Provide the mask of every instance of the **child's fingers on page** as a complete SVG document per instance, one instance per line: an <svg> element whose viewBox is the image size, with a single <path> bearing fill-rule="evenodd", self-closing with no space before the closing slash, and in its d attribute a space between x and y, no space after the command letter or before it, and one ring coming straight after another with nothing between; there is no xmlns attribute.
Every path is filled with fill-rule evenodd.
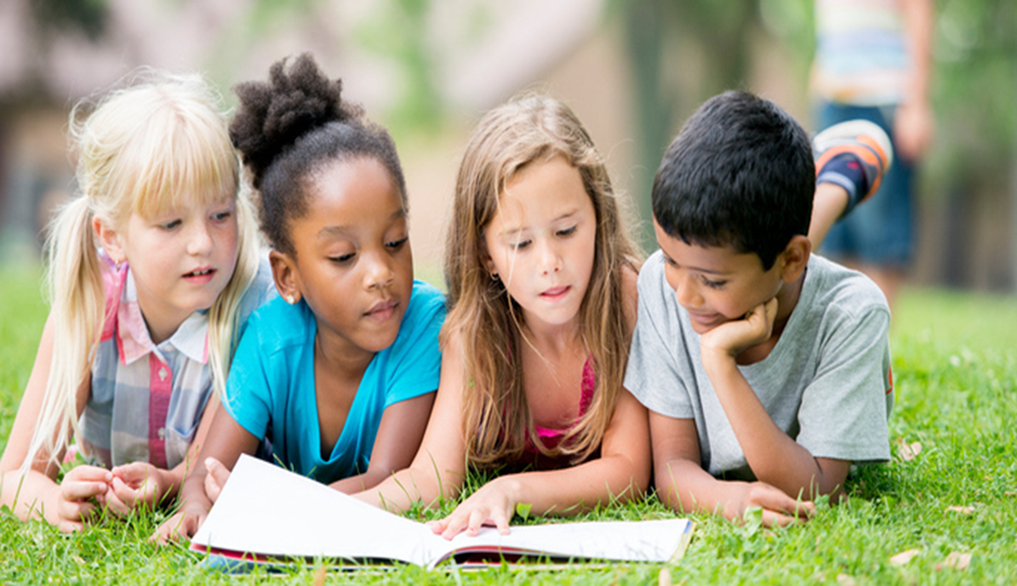
<svg viewBox="0 0 1017 586"><path fill-rule="evenodd" d="M470 515L462 512L458 507L453 513L444 519L445 527L442 533L442 537L446 539L451 539L464 530L469 520Z"/></svg>
<svg viewBox="0 0 1017 586"><path fill-rule="evenodd" d="M503 509L495 509L492 514L492 519L499 533L503 535L508 535L510 531L509 526L509 515Z"/></svg>
<svg viewBox="0 0 1017 586"><path fill-rule="evenodd" d="M491 516L486 509L479 508L473 510L470 515L468 525L466 530L468 535L475 536L479 533L480 528L489 520Z"/></svg>

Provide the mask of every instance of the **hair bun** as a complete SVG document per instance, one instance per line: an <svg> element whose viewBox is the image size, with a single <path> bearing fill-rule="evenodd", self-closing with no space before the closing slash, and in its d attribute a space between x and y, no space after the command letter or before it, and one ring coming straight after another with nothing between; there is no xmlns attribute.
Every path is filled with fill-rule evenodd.
<svg viewBox="0 0 1017 586"><path fill-rule="evenodd" d="M270 66L269 82L243 82L234 87L240 101L240 106L230 126L230 137L252 173L253 186L259 189L266 170L276 158L302 136L315 129L332 122L342 122L361 117L363 112L359 106L343 102L341 98L342 84L341 79L332 80L322 73L310 53L302 53L286 67L288 59L284 58Z"/></svg>

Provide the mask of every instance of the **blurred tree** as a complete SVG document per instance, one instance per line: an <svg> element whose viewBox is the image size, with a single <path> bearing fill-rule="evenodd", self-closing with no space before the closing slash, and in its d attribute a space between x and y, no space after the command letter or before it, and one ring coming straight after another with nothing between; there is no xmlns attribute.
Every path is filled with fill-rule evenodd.
<svg viewBox="0 0 1017 586"><path fill-rule="evenodd" d="M394 132L430 132L440 128L442 122L443 102L435 83L433 52L428 43L428 17L431 11L430 0L387 0L381 9L375 12L375 17L360 27L355 37L361 46L392 61L396 65L402 85L400 94L392 110L386 118Z"/></svg>
<svg viewBox="0 0 1017 586"><path fill-rule="evenodd" d="M708 97L726 89L746 87L750 45L746 40L759 23L758 0L730 0L726 2L694 0L678 3L668 0L632 0L613 4L611 11L621 11L634 85L638 142L637 151L638 163L633 172L633 187L640 222L651 222L650 189L663 153L678 129L678 124ZM641 230L640 235L644 250L655 250L656 244L652 230Z"/></svg>
<svg viewBox="0 0 1017 586"><path fill-rule="evenodd" d="M37 30L45 34L53 34L63 32L67 30L77 30L83 33L89 40L96 41L105 35L108 15L107 0L32 0L29 4L36 22Z"/></svg>

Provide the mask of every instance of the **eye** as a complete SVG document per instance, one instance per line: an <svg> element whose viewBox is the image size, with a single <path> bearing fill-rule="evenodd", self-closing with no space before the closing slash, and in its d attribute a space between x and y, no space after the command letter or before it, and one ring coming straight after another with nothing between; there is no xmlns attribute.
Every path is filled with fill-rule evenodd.
<svg viewBox="0 0 1017 586"><path fill-rule="evenodd" d="M577 230L577 225L573 225L573 226L556 231L556 235L560 237L567 237L573 235Z"/></svg>
<svg viewBox="0 0 1017 586"><path fill-rule="evenodd" d="M512 242L508 243L508 247L514 250L523 250L529 246L532 242L532 240L524 240L517 242Z"/></svg>
<svg viewBox="0 0 1017 586"><path fill-rule="evenodd" d="M232 215L232 210L225 210L218 212L214 213L211 217L213 221L218 222L224 222L229 219Z"/></svg>
<svg viewBox="0 0 1017 586"><path fill-rule="evenodd" d="M392 241L386 243L385 246L391 250L394 251L400 250L408 241L408 235L400 239Z"/></svg>
<svg viewBox="0 0 1017 586"><path fill-rule="evenodd" d="M174 219L169 221L159 224L159 227L165 230L172 230L182 225L182 219Z"/></svg>
<svg viewBox="0 0 1017 586"><path fill-rule="evenodd" d="M344 254L336 256L329 256L328 260L336 264L343 265L351 263L356 255L355 251L350 253Z"/></svg>
<svg viewBox="0 0 1017 586"><path fill-rule="evenodd" d="M701 279L704 285L710 288L717 289L723 289L726 284L726 281L720 280L713 280L706 278L704 275Z"/></svg>

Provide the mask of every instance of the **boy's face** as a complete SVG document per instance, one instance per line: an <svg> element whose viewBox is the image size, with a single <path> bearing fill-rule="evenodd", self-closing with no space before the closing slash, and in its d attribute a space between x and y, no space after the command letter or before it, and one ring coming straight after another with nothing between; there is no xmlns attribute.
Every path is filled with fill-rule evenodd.
<svg viewBox="0 0 1017 586"><path fill-rule="evenodd" d="M780 291L783 282L780 258L768 271L764 271L759 256L753 253L741 253L731 245L706 247L694 244L687 244L681 239L670 236L654 221L657 241L664 255L666 279L675 292L680 305L688 311L693 330L702 335L725 323L742 319L756 307L770 300Z"/></svg>

